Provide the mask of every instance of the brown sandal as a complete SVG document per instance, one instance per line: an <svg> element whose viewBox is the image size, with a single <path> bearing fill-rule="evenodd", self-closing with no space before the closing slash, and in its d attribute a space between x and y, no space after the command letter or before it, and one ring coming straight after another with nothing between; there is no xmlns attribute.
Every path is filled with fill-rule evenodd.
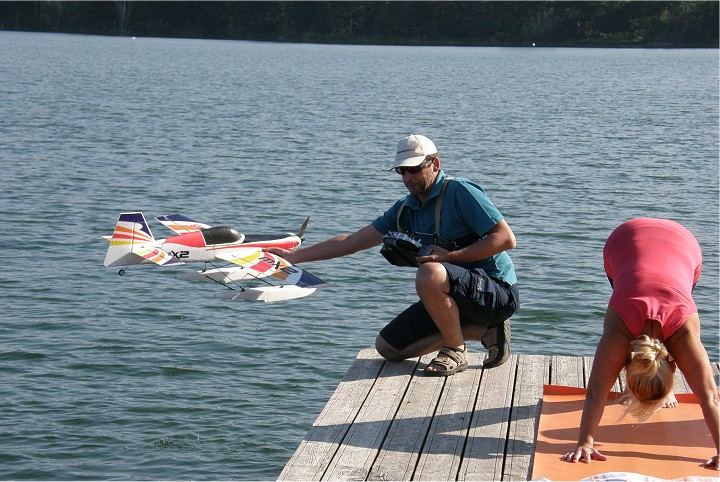
<svg viewBox="0 0 720 482"><path fill-rule="evenodd" d="M458 347L456 348L444 346L439 350L438 355L428 364L424 370L425 376L447 376L464 371L468 368L467 357L467 346L463 344L462 348ZM431 367L440 369L427 370Z"/></svg>

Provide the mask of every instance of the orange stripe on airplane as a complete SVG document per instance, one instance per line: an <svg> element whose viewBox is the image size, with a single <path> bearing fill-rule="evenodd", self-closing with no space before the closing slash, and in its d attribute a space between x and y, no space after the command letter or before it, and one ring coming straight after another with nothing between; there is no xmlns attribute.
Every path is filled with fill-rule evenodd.
<svg viewBox="0 0 720 482"><path fill-rule="evenodd" d="M289 272L288 274L285 270L284 272L283 269L289 267L289 263L287 263L284 259L280 258L279 261L280 261L280 265L277 272L273 275L276 277L284 281L285 280L289 277Z"/></svg>
<svg viewBox="0 0 720 482"><path fill-rule="evenodd" d="M141 238L145 240L152 240L147 234L142 231L137 230L129 228L122 226L116 226L113 236L113 238L118 237L123 237L123 234L127 235L131 237L136 237Z"/></svg>

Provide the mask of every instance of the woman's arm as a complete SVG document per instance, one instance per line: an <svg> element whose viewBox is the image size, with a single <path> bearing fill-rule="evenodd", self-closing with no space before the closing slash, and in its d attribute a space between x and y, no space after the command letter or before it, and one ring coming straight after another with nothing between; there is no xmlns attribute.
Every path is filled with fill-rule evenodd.
<svg viewBox="0 0 720 482"><path fill-rule="evenodd" d="M716 447L716 455L703 465L720 471L720 402L709 358L700 338L700 323L698 315L694 314L665 342L669 352L684 375L689 386L698 400L705 421Z"/></svg>
<svg viewBox="0 0 720 482"><path fill-rule="evenodd" d="M593 459L600 460L608 459L594 448L594 435L602 417L607 397L628 357L630 346L630 342L627 335L623 332L624 324L617 314L612 308L608 307L605 317L603 333L597 347L590 377L588 383L576 450L566 453L561 459L570 462L582 461L588 463Z"/></svg>

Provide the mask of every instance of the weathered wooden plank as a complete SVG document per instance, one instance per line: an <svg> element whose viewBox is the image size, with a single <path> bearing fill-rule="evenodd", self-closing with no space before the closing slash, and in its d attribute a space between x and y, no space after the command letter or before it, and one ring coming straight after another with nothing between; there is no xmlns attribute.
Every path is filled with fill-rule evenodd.
<svg viewBox="0 0 720 482"><path fill-rule="evenodd" d="M594 357L583 357L584 373L584 382L583 387L587 388L594 360ZM613 390L618 389L619 391L619 384L616 380Z"/></svg>
<svg viewBox="0 0 720 482"><path fill-rule="evenodd" d="M503 480L528 480L531 475L535 444L543 394L543 385L549 382L549 368L550 362L547 356L537 355L523 355L519 360L516 373L515 390L513 398L508 435L507 451L503 473Z"/></svg>
<svg viewBox="0 0 720 482"><path fill-rule="evenodd" d="M360 407L362 406L385 362L373 348L361 351L291 459L280 474L277 480L319 480L352 424Z"/></svg>
<svg viewBox="0 0 720 482"><path fill-rule="evenodd" d="M401 402L405 395L407 387L418 365L418 359L399 362L386 362L374 385L359 411L342 443L341 447L337 450L324 475L322 480L365 480L368 475L382 443Z"/></svg>
<svg viewBox="0 0 720 482"><path fill-rule="evenodd" d="M673 385L673 389L674 393L682 394L687 393L692 393L691 389L689 388L683 375L679 369L676 369L674 374Z"/></svg>
<svg viewBox="0 0 720 482"><path fill-rule="evenodd" d="M592 358L553 357L530 355L515 355L503 366L484 371L480 366L485 354L471 354L469 371L447 378L422 376L419 372L434 354L416 360L396 363L386 362L372 349L362 350L278 479L283 480L358 480L366 478L373 480L409 480L413 479L454 480L527 480L531 474L544 383L585 386L593 362ZM720 376L720 364L713 360L712 365L716 381ZM678 378L678 386L688 386L679 371L675 373ZM624 381L624 371L617 380L615 391Z"/></svg>
<svg viewBox="0 0 720 482"><path fill-rule="evenodd" d="M459 470L462 455L475 402L475 398L483 371L478 353L470 353L468 360L472 368L447 378L434 416L429 429L427 437L412 480L454 480Z"/></svg>
<svg viewBox="0 0 720 482"><path fill-rule="evenodd" d="M467 442L457 479L462 480L501 480L508 428L510 411L514 387L515 373L518 361L518 355L512 355L506 363L498 367L483 371L476 402L469 430Z"/></svg>
<svg viewBox="0 0 720 482"><path fill-rule="evenodd" d="M439 377L426 377L419 373L411 379L404 399L391 425L386 438L368 476L368 480L410 480L414 471L440 396L444 385L444 380ZM435 354L429 354L421 358L418 367L418 371L425 367L432 359Z"/></svg>
<svg viewBox="0 0 720 482"><path fill-rule="evenodd" d="M551 357L550 380L550 384L561 386L576 387L584 387L583 359L579 357L560 356L555 355Z"/></svg>
<svg viewBox="0 0 720 482"><path fill-rule="evenodd" d="M583 387L587 387L590 377L594 361L594 357L584 357L585 381ZM619 375L612 388L611 391L618 392L622 392L624 385L624 368Z"/></svg>
<svg viewBox="0 0 720 482"><path fill-rule="evenodd" d="M675 371L674 378L674 387L675 393L692 393L692 391L686 380L684 376L679 369ZM711 360L710 364L712 369L716 385L720 385L720 364Z"/></svg>

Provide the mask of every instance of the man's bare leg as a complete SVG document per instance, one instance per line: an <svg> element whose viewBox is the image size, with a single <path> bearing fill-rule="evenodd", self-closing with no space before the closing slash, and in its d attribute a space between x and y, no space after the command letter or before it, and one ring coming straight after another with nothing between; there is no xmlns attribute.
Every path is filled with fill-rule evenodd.
<svg viewBox="0 0 720 482"><path fill-rule="evenodd" d="M437 351L443 346L443 337L439 334L424 338L413 343L402 349L398 349L389 344L381 335L376 336L375 347L379 354L388 360L397 361L420 356ZM488 329L479 324L474 324L467 326L462 326L462 335L464 340L475 341L479 341Z"/></svg>

